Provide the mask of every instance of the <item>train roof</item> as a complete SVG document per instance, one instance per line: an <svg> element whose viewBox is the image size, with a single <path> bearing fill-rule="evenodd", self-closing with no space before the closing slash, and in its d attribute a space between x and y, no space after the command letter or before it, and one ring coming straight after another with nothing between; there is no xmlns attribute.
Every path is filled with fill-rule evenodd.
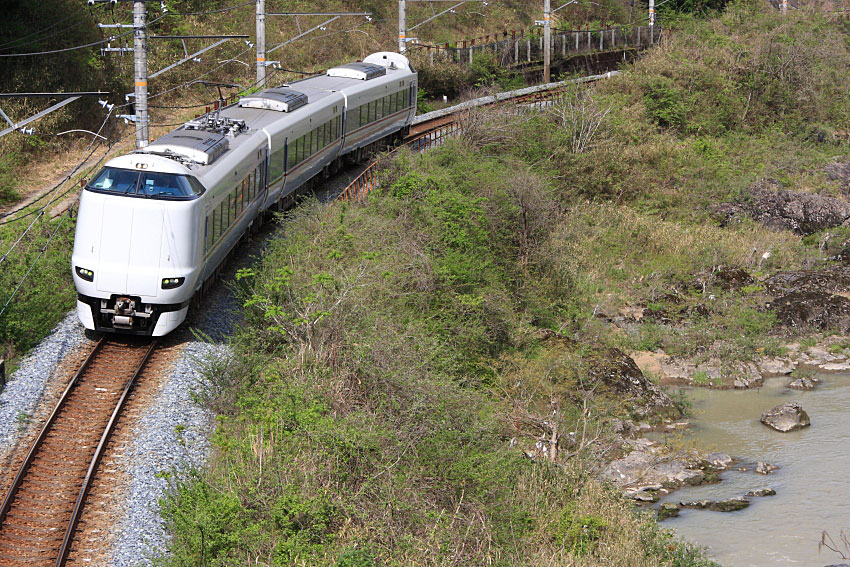
<svg viewBox="0 0 850 567"><path fill-rule="evenodd" d="M313 113L306 109L318 111L343 101L342 93L349 98L368 93L376 88L410 76L415 72L405 57L397 53L379 52L369 56L362 62L351 63L331 68L324 74L310 77L276 87L268 88L240 99L235 103L191 121L159 138L146 147L130 155L146 154L160 156L180 163L183 168L203 177L212 172L222 162L221 157L227 155L239 158L265 144L267 140L264 130L271 136L299 123Z"/></svg>

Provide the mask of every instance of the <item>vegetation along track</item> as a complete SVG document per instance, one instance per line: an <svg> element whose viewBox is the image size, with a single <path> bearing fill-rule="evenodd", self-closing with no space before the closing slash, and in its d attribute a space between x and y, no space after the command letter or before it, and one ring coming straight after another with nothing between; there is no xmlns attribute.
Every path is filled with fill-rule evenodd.
<svg viewBox="0 0 850 567"><path fill-rule="evenodd" d="M86 498L100 459L130 391L155 349L156 341L112 340L101 338L70 381L55 408L38 435L11 486L0 509L0 565L62 566L67 558Z"/></svg>

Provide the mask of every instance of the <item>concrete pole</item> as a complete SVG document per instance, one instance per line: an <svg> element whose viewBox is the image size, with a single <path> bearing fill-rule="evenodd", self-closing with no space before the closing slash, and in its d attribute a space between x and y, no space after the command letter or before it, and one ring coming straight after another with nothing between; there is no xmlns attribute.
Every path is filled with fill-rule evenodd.
<svg viewBox="0 0 850 567"><path fill-rule="evenodd" d="M550 17L551 7L550 0L544 0L544 72L543 83L550 83L551 61L551 21Z"/></svg>
<svg viewBox="0 0 850 567"><path fill-rule="evenodd" d="M655 13L655 0L649 0L649 26L650 40L650 44L654 44L654 35Z"/></svg>
<svg viewBox="0 0 850 567"><path fill-rule="evenodd" d="M406 50L406 33L407 29L406 18L406 0L399 0L399 12L398 37L399 53L404 54Z"/></svg>
<svg viewBox="0 0 850 567"><path fill-rule="evenodd" d="M265 13L265 0L257 0L256 5L256 74L257 86L262 89L265 85L266 75L266 62L265 58L266 52Z"/></svg>
<svg viewBox="0 0 850 567"><path fill-rule="evenodd" d="M149 122L147 101L148 89L148 82L146 44L147 37L146 30L146 11L145 2L137 0L133 4L134 49L135 103L136 149L145 148L149 143L149 131L148 126Z"/></svg>

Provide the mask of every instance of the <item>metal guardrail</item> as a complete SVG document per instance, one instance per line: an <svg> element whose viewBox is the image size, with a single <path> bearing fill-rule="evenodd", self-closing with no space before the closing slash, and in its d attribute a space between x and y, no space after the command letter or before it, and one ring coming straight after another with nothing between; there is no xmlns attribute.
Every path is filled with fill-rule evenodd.
<svg viewBox="0 0 850 567"><path fill-rule="evenodd" d="M461 132L460 124L456 121L451 121L408 140L390 153L393 153L403 146L418 152L425 151L443 144L446 139L459 136ZM359 202L370 192L380 186L380 180L377 170L377 162L373 162L338 195L336 200L347 202Z"/></svg>
<svg viewBox="0 0 850 567"><path fill-rule="evenodd" d="M415 49L425 53L431 63L438 61L447 61L462 64L468 64L472 62L476 54L489 52L498 55L501 63L505 65L524 65L543 60L544 41L541 29L536 28L529 34L524 30L497 33L480 38L434 45L422 44L411 44L410 49ZM618 47L636 49L644 48L659 42L662 36L662 25L651 26L626 26L578 30L553 30L551 47L553 56L565 56L572 54L610 50Z"/></svg>

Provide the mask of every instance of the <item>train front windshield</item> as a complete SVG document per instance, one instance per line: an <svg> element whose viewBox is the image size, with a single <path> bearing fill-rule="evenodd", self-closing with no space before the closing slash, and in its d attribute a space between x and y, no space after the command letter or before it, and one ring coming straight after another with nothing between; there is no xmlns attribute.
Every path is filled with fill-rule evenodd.
<svg viewBox="0 0 850 567"><path fill-rule="evenodd" d="M183 200L194 199L204 192L203 186L194 178L189 176L154 172L145 172L119 168L105 167L85 189L96 192L159 199L170 199Z"/></svg>

